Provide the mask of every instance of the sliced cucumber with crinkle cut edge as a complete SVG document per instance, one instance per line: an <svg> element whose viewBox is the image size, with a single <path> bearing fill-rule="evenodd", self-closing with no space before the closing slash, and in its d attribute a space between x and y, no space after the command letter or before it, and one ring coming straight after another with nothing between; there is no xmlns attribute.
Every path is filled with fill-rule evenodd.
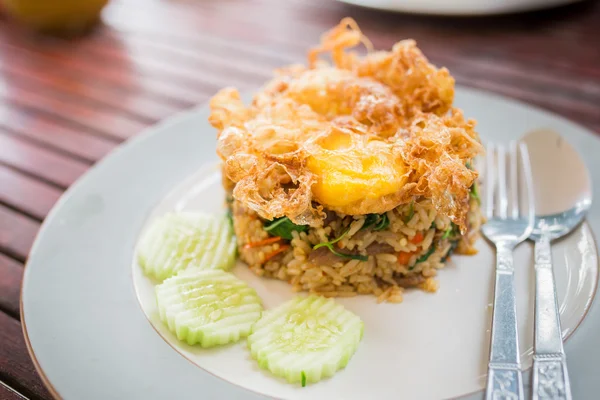
<svg viewBox="0 0 600 400"><path fill-rule="evenodd" d="M236 242L231 225L224 215L215 216L198 212L171 212L152 222L140 241L138 252L138 262L146 274L161 280L165 279L190 266L213 269L228 269L234 264L236 255Z"/></svg>
<svg viewBox="0 0 600 400"><path fill-rule="evenodd" d="M250 333L252 325L260 318L262 311L261 300L254 289L250 288L245 282L239 279L232 274L216 269L189 268L166 280L155 287L157 303L160 318L179 339L191 345L199 344L203 347L210 347L237 341Z"/></svg>
<svg viewBox="0 0 600 400"><path fill-rule="evenodd" d="M253 358L257 360L260 367L267 369L275 375L284 378L291 383L313 383L332 375L338 370L346 366L349 360L355 352L363 335L364 324L359 317L331 299L313 295L306 297L297 297L272 310L265 311L262 317L252 328L252 332L248 337L248 344Z"/></svg>

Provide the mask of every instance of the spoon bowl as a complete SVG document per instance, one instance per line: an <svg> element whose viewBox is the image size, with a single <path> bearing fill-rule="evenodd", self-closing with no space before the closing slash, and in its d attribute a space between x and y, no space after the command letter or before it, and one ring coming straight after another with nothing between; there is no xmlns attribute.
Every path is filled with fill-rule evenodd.
<svg viewBox="0 0 600 400"><path fill-rule="evenodd" d="M581 224L592 204L591 198L580 203L565 212L550 215L540 216L536 216L534 224L534 228L530 237L531 240L536 241L540 238L543 233L547 235L550 240L558 239L568 234Z"/></svg>
<svg viewBox="0 0 600 400"><path fill-rule="evenodd" d="M530 239L538 240L542 232L546 232L552 240L557 239L569 233L579 225L583 220L592 203L592 188L591 179L588 170L575 149L558 134L553 131L544 129L531 132L521 140L527 144L532 166L536 215L534 229Z"/></svg>

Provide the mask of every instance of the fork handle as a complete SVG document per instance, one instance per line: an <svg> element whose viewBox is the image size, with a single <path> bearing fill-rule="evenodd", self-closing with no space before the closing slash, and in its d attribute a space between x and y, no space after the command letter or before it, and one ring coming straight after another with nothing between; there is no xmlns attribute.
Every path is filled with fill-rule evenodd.
<svg viewBox="0 0 600 400"><path fill-rule="evenodd" d="M495 279L494 304L492 322L492 330L490 352L490 361L488 367L488 382L486 390L486 400L507 399L524 399L518 340L514 281L513 250L513 245L501 242L496 245L497 250Z"/></svg>
<svg viewBox="0 0 600 400"><path fill-rule="evenodd" d="M563 399L568 400L572 399L566 361L562 340L559 311L552 265L550 239L543 232L535 244L535 273L536 277L535 310L534 360L532 378L532 391L534 400L543 399Z"/></svg>

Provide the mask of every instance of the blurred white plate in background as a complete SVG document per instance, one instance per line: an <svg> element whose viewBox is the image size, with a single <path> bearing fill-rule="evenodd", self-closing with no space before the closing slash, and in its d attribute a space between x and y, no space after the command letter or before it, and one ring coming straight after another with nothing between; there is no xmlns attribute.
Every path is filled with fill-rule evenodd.
<svg viewBox="0 0 600 400"><path fill-rule="evenodd" d="M529 11L559 6L582 1L583 0L337 0L345 3L370 8L391 11L422 14L441 15L469 16L502 14Z"/></svg>

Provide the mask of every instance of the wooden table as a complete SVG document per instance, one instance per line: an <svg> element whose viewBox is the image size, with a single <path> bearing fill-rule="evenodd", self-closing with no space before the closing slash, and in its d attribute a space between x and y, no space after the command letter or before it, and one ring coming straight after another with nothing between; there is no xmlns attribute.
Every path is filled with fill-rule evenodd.
<svg viewBox="0 0 600 400"><path fill-rule="evenodd" d="M435 64L447 66L460 84L478 87L527 101L574 120L600 133L600 3L593 2L526 15L477 19L420 17L371 11L326 0L231 0L209 1L187 0L115 0L104 12L104 25L82 40L64 40L33 37L5 19L0 20L0 399L50 399L32 364L21 333L19 310L19 294L24 264L39 226L62 193L87 169L122 142L164 118L202 102L223 85L235 85L243 89L261 84L276 66L303 61L307 48L318 40L320 34L346 16L353 16L377 47L389 47L399 39L412 37Z"/></svg>

